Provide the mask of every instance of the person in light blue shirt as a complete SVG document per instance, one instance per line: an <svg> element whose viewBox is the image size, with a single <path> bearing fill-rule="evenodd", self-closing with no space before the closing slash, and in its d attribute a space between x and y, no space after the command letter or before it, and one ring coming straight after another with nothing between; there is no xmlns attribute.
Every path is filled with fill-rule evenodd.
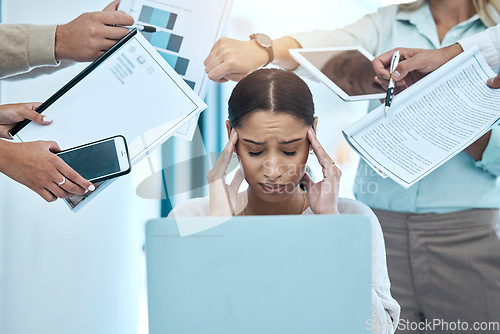
<svg viewBox="0 0 500 334"><path fill-rule="evenodd" d="M389 179L383 179L362 161L359 165L354 189L356 198L373 208L378 217L384 232L392 294L402 307L401 318L398 328L400 333L423 333L423 328L432 331L445 331L459 322L472 331L475 323L499 321L500 312L500 244L498 232L500 228L500 193L499 170L498 129L493 129L490 137L482 138L409 189L404 189ZM240 79L250 72L269 63L303 74L307 74L287 52L291 48L326 47L360 45L376 56L397 47L434 49L453 44L458 40L480 32L500 22L500 0L419 0L408 4L381 8L377 13L365 16L357 22L337 30L293 34L268 42L263 36L245 42L224 38L218 41L205 61L206 71L211 79L217 82ZM370 103L370 110L379 105L378 100ZM424 325L439 319L430 329ZM440 326L439 321L448 323L448 328ZM474 333L490 333L489 328Z"/></svg>

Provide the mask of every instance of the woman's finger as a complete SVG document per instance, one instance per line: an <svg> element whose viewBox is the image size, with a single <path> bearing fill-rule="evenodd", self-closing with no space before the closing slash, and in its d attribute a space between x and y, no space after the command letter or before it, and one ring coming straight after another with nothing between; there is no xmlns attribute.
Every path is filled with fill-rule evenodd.
<svg viewBox="0 0 500 334"><path fill-rule="evenodd" d="M232 154L234 150L236 141L238 137L234 128L231 132L230 138L224 149L221 154L218 158L211 171L207 175L208 182L212 182L223 177L231 160Z"/></svg>
<svg viewBox="0 0 500 334"><path fill-rule="evenodd" d="M64 184L60 186L60 187L68 193L72 194L83 195L88 191L75 183L68 177L67 177Z"/></svg>
<svg viewBox="0 0 500 334"><path fill-rule="evenodd" d="M53 184L48 186L46 189L53 194L59 198L64 198L72 196L67 192L58 184L63 181L63 177L61 174L61 180L59 181L54 180ZM65 182L67 182L65 179L64 177Z"/></svg>
<svg viewBox="0 0 500 334"><path fill-rule="evenodd" d="M497 89L500 88L500 72L499 72L496 77L489 78L487 81L487 85L491 88Z"/></svg>
<svg viewBox="0 0 500 334"><path fill-rule="evenodd" d="M372 61L372 65L375 72L378 77L388 80L390 79L390 74L389 70L390 64L392 57L394 51L389 51L377 57Z"/></svg>
<svg viewBox="0 0 500 334"><path fill-rule="evenodd" d="M329 168L333 163L333 159L331 159L319 142L312 128L309 128L308 133L308 137L311 143L314 152L317 157L320 164L323 168Z"/></svg>
<svg viewBox="0 0 500 334"><path fill-rule="evenodd" d="M379 77L375 76L374 79L375 82L384 89L387 89L388 87L389 81L384 79L380 79Z"/></svg>
<svg viewBox="0 0 500 334"><path fill-rule="evenodd" d="M88 189L88 191L95 191L95 186L91 182L85 179L78 173L70 167L61 159L61 163L58 167L58 170L69 179L74 186L70 186L63 188L72 193L81 195L86 193Z"/></svg>
<svg viewBox="0 0 500 334"><path fill-rule="evenodd" d="M52 121L49 117L42 115L38 113L33 109L32 110L31 105L27 105L18 111L18 115L25 119L31 120L37 123L44 125L50 124Z"/></svg>
<svg viewBox="0 0 500 334"><path fill-rule="evenodd" d="M336 179L340 179L342 173L340 169L337 167L335 163L332 163L329 168L323 168L323 175L326 180L326 178L330 179L334 178Z"/></svg>
<svg viewBox="0 0 500 334"><path fill-rule="evenodd" d="M52 202L58 199L57 198L57 197L49 191L46 189L42 189L41 191L37 191L37 192L44 200L48 202Z"/></svg>

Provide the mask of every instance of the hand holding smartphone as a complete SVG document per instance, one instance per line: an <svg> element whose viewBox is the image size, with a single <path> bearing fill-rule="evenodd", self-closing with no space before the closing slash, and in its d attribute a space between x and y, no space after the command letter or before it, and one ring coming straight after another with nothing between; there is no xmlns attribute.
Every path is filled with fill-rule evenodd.
<svg viewBox="0 0 500 334"><path fill-rule="evenodd" d="M131 167L127 144L125 138L120 135L108 138L61 151L57 155L84 178L92 182L99 182L127 174L131 171Z"/></svg>

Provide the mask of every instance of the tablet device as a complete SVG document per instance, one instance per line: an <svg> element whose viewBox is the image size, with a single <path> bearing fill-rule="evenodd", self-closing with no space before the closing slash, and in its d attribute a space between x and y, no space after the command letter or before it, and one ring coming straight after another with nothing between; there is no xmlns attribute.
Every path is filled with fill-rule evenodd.
<svg viewBox="0 0 500 334"><path fill-rule="evenodd" d="M374 99L381 99L385 98L385 90L375 83L374 78L376 76L371 63L374 57L362 47L354 46L349 47L311 48L294 49L290 49L291 56L301 65L333 91L342 99L346 101L352 101Z"/></svg>

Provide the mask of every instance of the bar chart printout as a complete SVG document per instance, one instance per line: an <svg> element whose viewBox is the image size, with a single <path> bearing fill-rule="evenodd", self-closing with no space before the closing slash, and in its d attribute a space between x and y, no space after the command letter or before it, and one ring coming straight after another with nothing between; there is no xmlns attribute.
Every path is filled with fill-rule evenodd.
<svg viewBox="0 0 500 334"><path fill-rule="evenodd" d="M178 53L180 50L182 43L184 37L170 33L162 31L158 31L154 33L142 33L150 43L157 48L163 49Z"/></svg>
<svg viewBox="0 0 500 334"><path fill-rule="evenodd" d="M153 26L157 29L155 33L142 33L155 49L167 62L202 99L206 96L209 80L203 62L214 44L223 35L229 15L233 0L121 0L120 4L118 9L130 14L134 19L136 23ZM189 125L189 130L175 135L190 139L196 128L197 120L193 118Z"/></svg>
<svg viewBox="0 0 500 334"><path fill-rule="evenodd" d="M201 98L205 96L209 80L205 72L203 62L214 44L223 34L229 15L233 0L121 0L119 9L131 15L137 23L156 27L156 33L143 33L144 37L151 43L160 54L193 89Z"/></svg>
<svg viewBox="0 0 500 334"><path fill-rule="evenodd" d="M164 28L169 30L173 30L177 18L177 14L156 8L144 5L141 10L139 17L139 21L151 25Z"/></svg>

